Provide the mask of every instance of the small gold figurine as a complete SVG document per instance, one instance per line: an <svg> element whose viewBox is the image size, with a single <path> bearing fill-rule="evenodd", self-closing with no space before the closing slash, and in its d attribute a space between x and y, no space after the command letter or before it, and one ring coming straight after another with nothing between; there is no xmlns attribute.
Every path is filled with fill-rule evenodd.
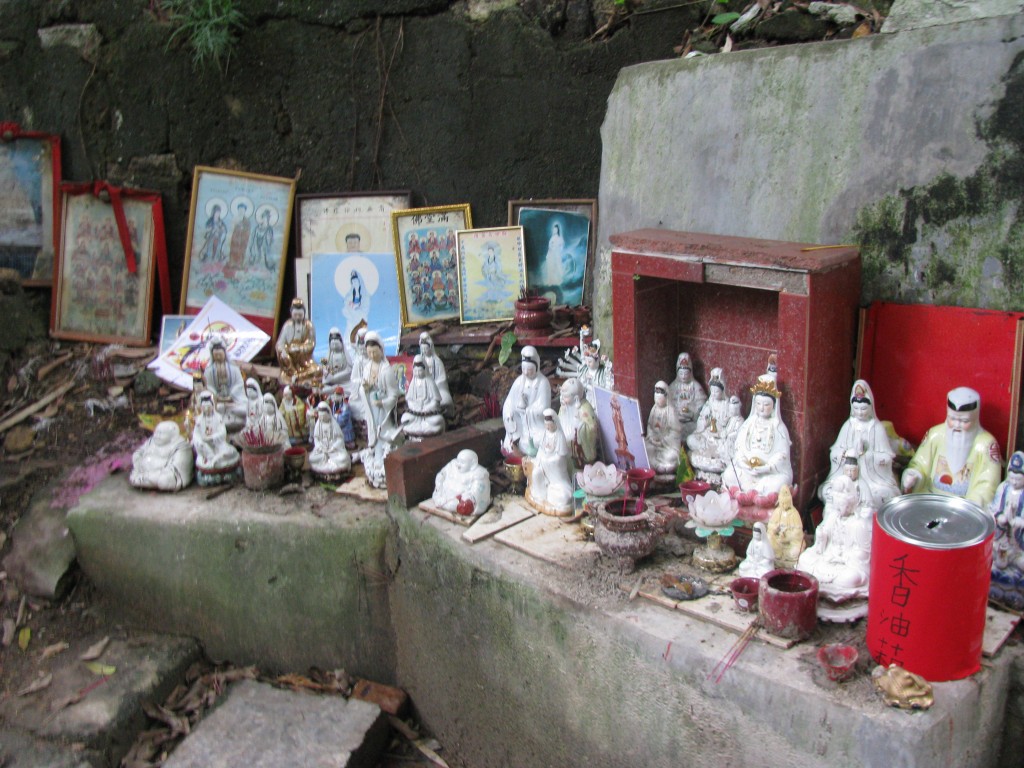
<svg viewBox="0 0 1024 768"><path fill-rule="evenodd" d="M895 664L890 664L888 668L877 666L872 673L872 678L876 688L882 692L884 700L887 705L904 709L921 710L930 708L934 702L933 690L931 685L923 678Z"/></svg>

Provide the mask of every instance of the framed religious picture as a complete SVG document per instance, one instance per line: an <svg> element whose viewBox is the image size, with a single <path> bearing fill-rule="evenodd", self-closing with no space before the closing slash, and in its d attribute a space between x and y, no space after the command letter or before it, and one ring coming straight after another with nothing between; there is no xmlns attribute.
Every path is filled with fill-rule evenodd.
<svg viewBox="0 0 1024 768"><path fill-rule="evenodd" d="M213 295L274 338L276 331L295 187L295 179L197 166L194 174L186 248L183 286L179 313L196 314Z"/></svg>
<svg viewBox="0 0 1024 768"><path fill-rule="evenodd" d="M26 286L51 286L54 278L55 250L59 229L60 194L59 189L61 169L59 136L24 130L14 123L0 123L0 267L15 269Z"/></svg>
<svg viewBox="0 0 1024 768"><path fill-rule="evenodd" d="M528 280L532 289L551 298L553 304L576 306L584 304L592 267L597 218L597 203L595 199L513 200L509 202L509 224L523 226Z"/></svg>
<svg viewBox="0 0 1024 768"><path fill-rule="evenodd" d="M368 252L377 253L391 252L394 246L391 214L395 211L409 209L411 202L411 191L404 190L383 192L351 192L331 195L309 194L298 195L296 199L296 224L298 235L296 242L296 258L307 258L316 253Z"/></svg>
<svg viewBox="0 0 1024 768"><path fill-rule="evenodd" d="M63 184L61 188L61 236L57 253L56 283L52 301L51 334L57 338L144 346L149 344L155 280L166 259L161 198L158 192L112 188L89 184Z"/></svg>
<svg viewBox="0 0 1024 768"><path fill-rule="evenodd" d="M638 399L625 396L603 387L594 387L597 402L596 411L601 433L606 463L613 464L624 471L635 468L648 469L649 465L643 434L643 422Z"/></svg>
<svg viewBox="0 0 1024 768"><path fill-rule="evenodd" d="M523 228L509 227L457 231L460 321L467 324L508 320L513 319L515 312L515 302L526 287L526 267L523 248Z"/></svg>
<svg viewBox="0 0 1024 768"><path fill-rule="evenodd" d="M380 333L386 355L397 354L401 332L398 285L394 255L389 251L385 253L314 253L311 258L311 311L309 315L317 331L314 358L319 360L326 356L329 348L329 332L332 327L338 327L349 352L354 345L353 339L360 327Z"/></svg>
<svg viewBox="0 0 1024 768"><path fill-rule="evenodd" d="M409 209L393 212L394 249L400 287L401 321L404 328L440 320L458 318L460 314L458 285L456 232L473 228L469 203L437 207Z"/></svg>

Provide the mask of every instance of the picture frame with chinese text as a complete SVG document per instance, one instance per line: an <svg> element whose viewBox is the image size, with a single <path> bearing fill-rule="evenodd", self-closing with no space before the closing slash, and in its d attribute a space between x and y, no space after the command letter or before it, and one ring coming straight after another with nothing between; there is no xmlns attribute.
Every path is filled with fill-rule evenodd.
<svg viewBox="0 0 1024 768"><path fill-rule="evenodd" d="M197 166L194 175L187 237L183 286L179 312L183 314L196 314L214 294L237 312L273 337L276 333L296 179Z"/></svg>
<svg viewBox="0 0 1024 768"><path fill-rule="evenodd" d="M391 252L394 247L393 223L391 214L395 211L408 209L411 204L411 192L407 190L377 192L349 192L337 194L301 194L296 197L296 258L307 258L316 253L366 252L371 253Z"/></svg>
<svg viewBox="0 0 1024 768"><path fill-rule="evenodd" d="M410 209L392 212L394 239L394 249L398 274L402 327L406 328L441 320L460 317L456 232L473 228L469 203L453 205Z"/></svg>
<svg viewBox="0 0 1024 768"><path fill-rule="evenodd" d="M121 202L132 253L126 254L119 231L113 203L90 193L68 191L76 185L64 184L61 193L61 236L57 252L56 282L52 300L51 335L61 339L145 346L150 343L151 321L157 261L164 248L162 206L159 193L122 190Z"/></svg>
<svg viewBox="0 0 1024 768"><path fill-rule="evenodd" d="M523 228L515 226L458 231L457 236L460 309L460 321L465 324L503 321L514 319L515 303L527 285L526 265L523 246Z"/></svg>
<svg viewBox="0 0 1024 768"><path fill-rule="evenodd" d="M25 286L52 286L54 280L56 243L59 236L61 163L60 136L33 131L23 131L15 124L3 124L3 134L0 138L0 267L16 270Z"/></svg>
<svg viewBox="0 0 1024 768"><path fill-rule="evenodd" d="M539 200L510 200L508 206L508 224L523 226L528 280L533 289L551 298L554 304L576 306L586 303L592 275L597 223L597 199L543 199Z"/></svg>

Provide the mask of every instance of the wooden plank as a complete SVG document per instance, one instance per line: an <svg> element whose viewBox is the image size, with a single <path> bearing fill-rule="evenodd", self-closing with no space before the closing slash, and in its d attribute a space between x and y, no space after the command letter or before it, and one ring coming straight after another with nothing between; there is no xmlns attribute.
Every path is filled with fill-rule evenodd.
<svg viewBox="0 0 1024 768"><path fill-rule="evenodd" d="M989 605L986 614L986 623L983 638L982 654L986 657L991 657L1002 647L1021 619L1018 615L997 609Z"/></svg>
<svg viewBox="0 0 1024 768"><path fill-rule="evenodd" d="M585 541L581 527L574 523L565 523L561 519L545 515L535 515L528 519L495 535L495 540L512 548L547 562L564 567L570 567L583 558L596 557L600 551L594 541Z"/></svg>
<svg viewBox="0 0 1024 768"><path fill-rule="evenodd" d="M483 540L534 516L535 512L519 498L512 496L500 496L492 502L492 506L484 515L480 516L472 526L461 535L463 539L472 543Z"/></svg>
<svg viewBox="0 0 1024 768"><path fill-rule="evenodd" d="M453 523L466 527L470 526L483 515L474 515L466 516L450 512L434 504L429 500L425 500L418 505L419 509L428 514L434 515Z"/></svg>
<svg viewBox="0 0 1024 768"><path fill-rule="evenodd" d="M386 489L377 489L370 485L366 479L365 475L361 472L335 488L336 493L365 500L386 503L387 499L387 493Z"/></svg>
<svg viewBox="0 0 1024 768"><path fill-rule="evenodd" d="M746 631L756 614L748 612L741 612L736 608L730 595L717 595L712 593L705 597L689 601L678 601L664 595L659 584L644 584L638 593L641 597L671 610L676 610L686 615L706 622L739 635ZM763 630L758 631L755 637L765 643L786 650L796 644L796 640L779 638ZM713 586L712 589L717 589L721 586ZM628 592L628 585L623 585Z"/></svg>

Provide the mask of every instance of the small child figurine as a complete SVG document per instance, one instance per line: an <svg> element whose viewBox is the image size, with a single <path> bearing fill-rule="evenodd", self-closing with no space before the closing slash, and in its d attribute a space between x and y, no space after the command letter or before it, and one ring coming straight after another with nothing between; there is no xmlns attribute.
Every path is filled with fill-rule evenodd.
<svg viewBox="0 0 1024 768"><path fill-rule="evenodd" d="M343 387L337 386L329 398L333 415L342 430L347 450L352 451L356 447L355 432L348 397Z"/></svg>

